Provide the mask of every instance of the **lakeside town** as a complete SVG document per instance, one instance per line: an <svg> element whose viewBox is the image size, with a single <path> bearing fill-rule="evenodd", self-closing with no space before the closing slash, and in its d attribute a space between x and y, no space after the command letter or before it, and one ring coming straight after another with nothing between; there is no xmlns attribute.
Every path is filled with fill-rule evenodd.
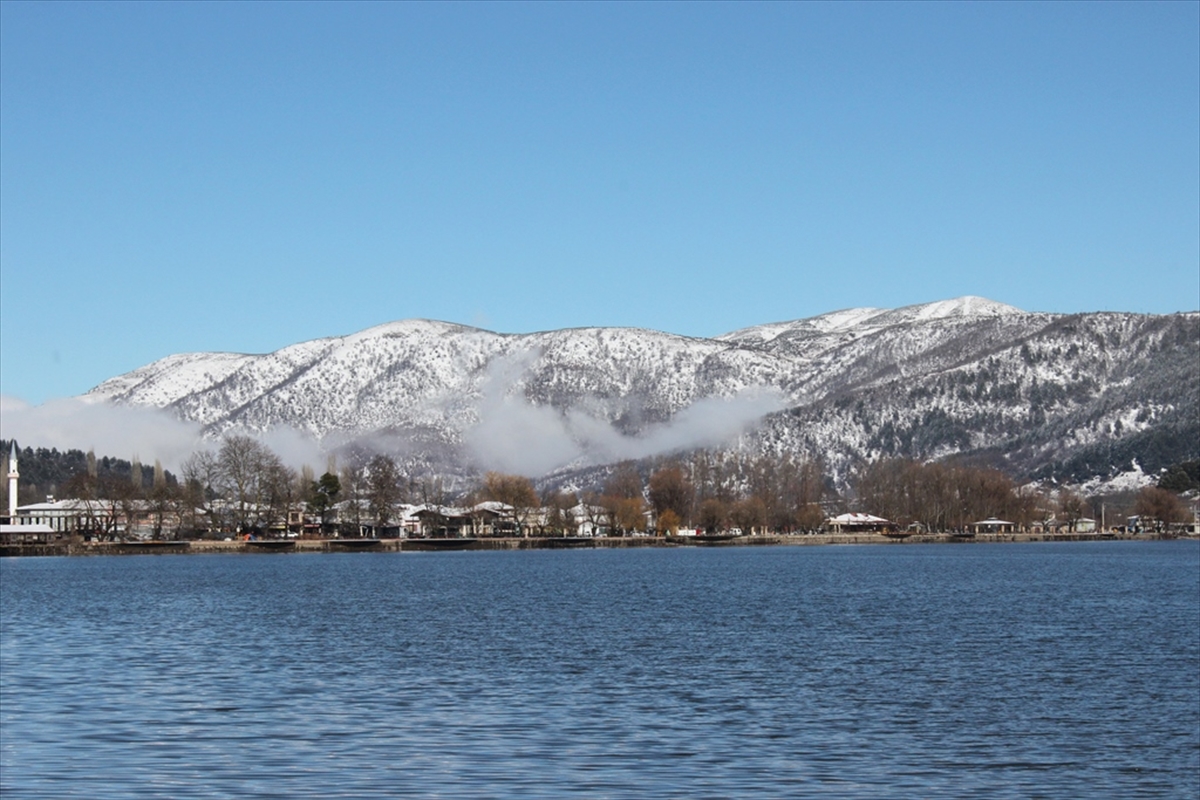
<svg viewBox="0 0 1200 800"><path fill-rule="evenodd" d="M877 462L860 475L853 504L830 490L815 464L786 459L777 463L742 465L743 496L698 491L697 484L711 483L722 467L699 456L659 464L645 477L632 462L615 466L602 487L593 491L537 491L529 478L490 471L475 489L452 499L437 483L410 481L391 458L377 455L338 471L335 464L319 477L287 469L269 449L249 437L227 437L219 451L198 453L185 463L182 482L156 464L147 486L134 479L102 481L95 459L63 485L70 495L21 504L19 449L13 442L7 457L7 512L0 524L0 552L6 554L174 551L363 549L476 549L635 545L1070 540L1108 538L1168 538L1200 535L1195 489L1177 493L1158 486L1145 486L1135 495L1132 514L1089 516L1086 499L1064 490L1056 496L1023 490L995 470L904 462ZM130 463L130 476L144 470Z"/></svg>

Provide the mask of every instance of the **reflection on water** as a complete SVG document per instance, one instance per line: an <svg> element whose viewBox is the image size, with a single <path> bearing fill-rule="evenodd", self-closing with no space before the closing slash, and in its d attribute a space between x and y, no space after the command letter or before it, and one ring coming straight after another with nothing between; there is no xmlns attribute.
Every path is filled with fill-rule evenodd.
<svg viewBox="0 0 1200 800"><path fill-rule="evenodd" d="M820 797L1197 797L1200 793L1200 547L1194 542L693 549L26 559L0 560L0 790L6 798L93 797Z"/></svg>

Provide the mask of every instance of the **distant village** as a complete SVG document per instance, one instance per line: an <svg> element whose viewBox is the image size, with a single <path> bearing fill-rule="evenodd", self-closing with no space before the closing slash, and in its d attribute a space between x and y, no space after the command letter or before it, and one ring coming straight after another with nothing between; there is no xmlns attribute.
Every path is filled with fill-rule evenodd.
<svg viewBox="0 0 1200 800"><path fill-rule="evenodd" d="M65 495L22 504L19 448L12 442L6 460L7 515L0 522L0 545L31 545L64 542L118 542L360 540L594 539L599 537L729 539L741 537L865 534L898 538L944 532L959 537L1004 534L1119 534L1200 535L1197 513L1198 464L1181 465L1182 492L1159 486L1142 487L1129 509L1101 507L1098 519L1089 500L1064 490L1054 496L1020 488L992 469L890 460L868 465L858 478L852 503L831 490L817 463L788 459L741 461L700 453L650 465L626 463L613 467L603 485L590 491L537 490L529 477L490 472L474 488L451 499L436 480L413 481L387 456L375 455L339 470L333 462L319 478L309 469L292 470L264 445L246 436L230 436L217 451L193 454L177 479L156 464L148 485L135 459L125 480L101 474L94 456L87 455L84 468L62 484Z"/></svg>

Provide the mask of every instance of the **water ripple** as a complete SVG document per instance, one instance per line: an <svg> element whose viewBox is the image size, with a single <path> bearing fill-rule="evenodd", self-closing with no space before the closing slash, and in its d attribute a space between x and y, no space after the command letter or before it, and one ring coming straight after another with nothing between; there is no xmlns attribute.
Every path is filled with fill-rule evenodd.
<svg viewBox="0 0 1200 800"><path fill-rule="evenodd" d="M254 558L190 556L0 560L0 792L5 798L486 797L655 797L1020 798L1042 796L1193 798L1200 795L1200 548L1193 542L1099 544L304 555Z"/></svg>

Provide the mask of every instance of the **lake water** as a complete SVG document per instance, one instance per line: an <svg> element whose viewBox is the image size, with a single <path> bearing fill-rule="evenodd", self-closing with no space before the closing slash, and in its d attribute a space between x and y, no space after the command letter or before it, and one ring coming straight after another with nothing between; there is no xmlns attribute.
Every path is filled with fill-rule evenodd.
<svg viewBox="0 0 1200 800"><path fill-rule="evenodd" d="M431 797L469 798L1044 797L1191 798L1200 797L1200 543L1174 542L822 547L0 559L0 794L8 798Z"/></svg>

